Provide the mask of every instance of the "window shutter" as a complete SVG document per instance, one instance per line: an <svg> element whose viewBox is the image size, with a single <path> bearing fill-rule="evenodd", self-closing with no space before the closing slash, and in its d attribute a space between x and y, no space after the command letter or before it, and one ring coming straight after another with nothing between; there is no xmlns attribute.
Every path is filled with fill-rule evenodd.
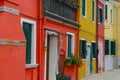
<svg viewBox="0 0 120 80"><path fill-rule="evenodd" d="M26 47L26 64L30 64L31 62L31 38L32 28L31 24L25 23L23 23L23 29L26 39L27 42Z"/></svg>
<svg viewBox="0 0 120 80"><path fill-rule="evenodd" d="M100 23L102 23L102 9L100 9Z"/></svg>
<svg viewBox="0 0 120 80"><path fill-rule="evenodd" d="M108 7L109 6L105 5L105 19L107 19L107 13L108 9L107 11Z"/></svg>
<svg viewBox="0 0 120 80"><path fill-rule="evenodd" d="M68 34L68 57L69 57L73 54L71 53L72 51L72 45L71 40L72 42L72 36Z"/></svg>
<svg viewBox="0 0 120 80"><path fill-rule="evenodd" d="M92 21L94 21L94 7L95 3L94 0L92 0Z"/></svg>
<svg viewBox="0 0 120 80"><path fill-rule="evenodd" d="M116 53L116 45L115 41L111 41L111 55L115 55Z"/></svg>
<svg viewBox="0 0 120 80"><path fill-rule="evenodd" d="M80 46L79 51L80 49L79 57L80 57L85 59L86 53L86 41L84 40L80 40Z"/></svg>
<svg viewBox="0 0 120 80"><path fill-rule="evenodd" d="M93 42L92 44L93 50L93 58L96 58L96 43Z"/></svg>
<svg viewBox="0 0 120 80"><path fill-rule="evenodd" d="M86 41L84 39L82 42L82 52L84 56L82 57L86 58Z"/></svg>
<svg viewBox="0 0 120 80"><path fill-rule="evenodd" d="M109 55L109 40L105 40L105 55Z"/></svg>
<svg viewBox="0 0 120 80"><path fill-rule="evenodd" d="M86 5L85 0L82 0L82 15L85 16L85 7L86 9L85 3Z"/></svg>

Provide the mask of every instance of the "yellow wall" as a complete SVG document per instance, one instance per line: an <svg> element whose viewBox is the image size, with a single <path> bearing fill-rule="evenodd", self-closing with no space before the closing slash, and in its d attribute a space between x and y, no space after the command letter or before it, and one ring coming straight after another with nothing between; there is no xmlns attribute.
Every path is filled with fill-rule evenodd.
<svg viewBox="0 0 120 80"><path fill-rule="evenodd" d="M113 34L115 41L116 39L116 47L117 45L116 50L117 56L119 56L120 58L120 49L119 51L120 47L120 42L119 44L120 40L120 37L119 32L120 28L119 24L120 26L120 2L114 1L115 6L114 7L114 31L113 32L114 36Z"/></svg>
<svg viewBox="0 0 120 80"><path fill-rule="evenodd" d="M81 4L82 0L80 0L79 5L80 3L79 14L79 20L78 20L80 25L82 26L79 28L79 41L81 37L82 38L86 40L87 42L87 43L91 44L92 41L96 41L96 21L94 22L92 22L92 0L85 0L87 1L86 16L87 17L83 17L82 14L82 6L81 8L82 4L82 2ZM83 63L82 68L81 66L78 70L78 80L80 80L80 78L82 78L86 76L86 60L84 60ZM96 60L93 60L93 69L94 67L93 73L97 72L96 71ZM97 13L95 11L95 14L96 16L96 14ZM96 11L96 8L95 9L95 10ZM94 17L97 18L95 17L97 16Z"/></svg>
<svg viewBox="0 0 120 80"><path fill-rule="evenodd" d="M113 26L113 21L111 24L110 17L111 17L110 12L111 8L113 11L113 7L109 1L105 3L108 5L108 19L104 21L105 30L104 28L105 32L104 36L105 34L105 39L113 40L114 39L113 36L113 31L114 27Z"/></svg>

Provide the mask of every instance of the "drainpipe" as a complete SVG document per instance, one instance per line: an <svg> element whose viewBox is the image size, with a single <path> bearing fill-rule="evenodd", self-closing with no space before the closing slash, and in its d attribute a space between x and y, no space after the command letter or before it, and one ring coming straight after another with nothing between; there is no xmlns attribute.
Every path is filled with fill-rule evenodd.
<svg viewBox="0 0 120 80"><path fill-rule="evenodd" d="M96 73L98 73L98 0L96 0Z"/></svg>

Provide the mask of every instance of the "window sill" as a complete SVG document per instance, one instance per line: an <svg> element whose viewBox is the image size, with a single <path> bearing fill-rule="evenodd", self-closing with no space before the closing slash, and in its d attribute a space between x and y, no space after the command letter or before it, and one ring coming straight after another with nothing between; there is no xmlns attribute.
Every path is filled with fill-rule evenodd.
<svg viewBox="0 0 120 80"><path fill-rule="evenodd" d="M38 64L26 64L25 67L28 68L34 68L38 67Z"/></svg>
<svg viewBox="0 0 120 80"><path fill-rule="evenodd" d="M98 25L102 25L102 23L98 23Z"/></svg>

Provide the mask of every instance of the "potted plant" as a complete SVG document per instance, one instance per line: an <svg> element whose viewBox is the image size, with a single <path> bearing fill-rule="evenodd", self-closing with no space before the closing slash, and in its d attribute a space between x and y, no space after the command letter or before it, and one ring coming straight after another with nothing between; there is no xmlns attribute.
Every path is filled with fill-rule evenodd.
<svg viewBox="0 0 120 80"><path fill-rule="evenodd" d="M64 74L64 73L60 73L56 75L56 80L71 80L70 76Z"/></svg>
<svg viewBox="0 0 120 80"><path fill-rule="evenodd" d="M68 67L69 66L76 64L79 64L79 59L75 56L71 55L70 57L66 59L65 63Z"/></svg>

